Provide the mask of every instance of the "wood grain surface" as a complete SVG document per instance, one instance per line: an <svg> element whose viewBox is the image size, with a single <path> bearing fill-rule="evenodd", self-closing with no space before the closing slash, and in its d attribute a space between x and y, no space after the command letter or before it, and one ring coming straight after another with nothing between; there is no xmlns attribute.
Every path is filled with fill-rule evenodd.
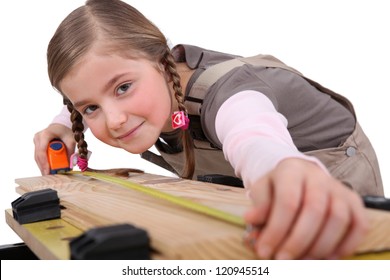
<svg viewBox="0 0 390 280"><path fill-rule="evenodd" d="M145 229L151 238L151 245L154 251L153 258L160 259L256 259L254 253L243 244L244 228L187 209L162 200L116 184L101 181L77 174L68 175L53 175L15 179L19 186L15 189L20 195L32 191L49 188L57 190L62 207L61 214L61 219L81 232L95 227L126 223ZM121 174L129 174L123 179L200 203L226 212L241 216L251 204L246 196L245 189L136 172L120 172L113 170L110 175ZM371 229L363 243L359 246L357 254L390 250L390 212L367 210L371 223ZM28 231L12 219L8 213L7 222L24 240L28 238ZM57 258L54 253L48 253L44 246L35 245L34 252L41 258ZM29 240L29 248L34 247L33 241ZM67 258L62 254L60 258Z"/></svg>

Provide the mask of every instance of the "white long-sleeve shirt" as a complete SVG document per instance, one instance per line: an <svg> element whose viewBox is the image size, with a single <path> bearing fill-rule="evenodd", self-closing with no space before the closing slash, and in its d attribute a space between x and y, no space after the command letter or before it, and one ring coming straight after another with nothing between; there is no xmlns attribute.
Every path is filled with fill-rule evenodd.
<svg viewBox="0 0 390 280"><path fill-rule="evenodd" d="M233 167L237 176L242 178L245 185L249 185L275 167L278 163L284 159L292 157L305 159L317 163L325 170L326 169L319 160L313 157L307 156L297 150L287 129L287 121L285 117L276 111L270 100L264 95L252 90L247 90L236 94L223 103L218 112L216 119L216 133L223 146L223 150L225 157Z"/></svg>

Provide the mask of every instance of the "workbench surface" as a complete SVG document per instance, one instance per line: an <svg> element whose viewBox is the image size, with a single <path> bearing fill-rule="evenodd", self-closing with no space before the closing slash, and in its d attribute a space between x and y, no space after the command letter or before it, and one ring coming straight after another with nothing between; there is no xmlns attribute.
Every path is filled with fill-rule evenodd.
<svg viewBox="0 0 390 280"><path fill-rule="evenodd" d="M18 186L15 190L20 194L50 188L58 192L61 208L61 218L20 225L14 218L11 210L5 210L7 224L16 232L33 252L41 259L70 259L69 242L87 230L98 227L127 223L146 230L151 239L152 259L256 259L255 254L243 243L244 227L211 217L174 204L168 201L147 195L114 183L109 183L79 174L59 174L45 176L15 179ZM136 172L122 172L120 177L124 180L163 192L241 217L251 204L244 189L233 187ZM390 212L366 209L371 221L371 229L365 240L359 247L357 253L352 259L390 259ZM114 170L107 172L113 176L120 173ZM122 177L123 173L129 176Z"/></svg>

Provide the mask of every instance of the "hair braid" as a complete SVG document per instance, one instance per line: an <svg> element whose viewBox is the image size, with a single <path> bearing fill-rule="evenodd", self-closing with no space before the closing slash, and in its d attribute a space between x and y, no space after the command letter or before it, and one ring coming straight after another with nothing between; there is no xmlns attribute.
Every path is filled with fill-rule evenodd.
<svg viewBox="0 0 390 280"><path fill-rule="evenodd" d="M88 147L87 143L84 139L84 132L83 134L84 128L83 119L81 115L78 111L74 109L73 105L69 100L64 98L64 103L67 107L68 110L71 114L70 118L72 123L72 130L74 134L74 138L77 144L79 156L84 159L88 159L88 151L87 147Z"/></svg>
<svg viewBox="0 0 390 280"><path fill-rule="evenodd" d="M177 101L179 110L184 111L186 115L188 114L185 105L184 106L185 97L183 93L179 75L177 71L176 64L169 48L167 47L165 54L162 59L162 62L165 66L165 70L169 73L173 83L174 94ZM185 154L186 160L182 176L183 178L192 179L194 172L195 166L195 162L193 142L189 129L182 131L182 137L181 135L184 150Z"/></svg>

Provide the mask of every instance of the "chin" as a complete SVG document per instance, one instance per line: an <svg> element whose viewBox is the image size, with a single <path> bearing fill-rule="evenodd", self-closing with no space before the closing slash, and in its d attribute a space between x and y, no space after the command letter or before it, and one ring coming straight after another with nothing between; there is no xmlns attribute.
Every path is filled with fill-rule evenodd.
<svg viewBox="0 0 390 280"><path fill-rule="evenodd" d="M135 154L140 154L146 151L154 145L153 143L152 145L148 146L146 145L142 145L144 146L136 148L134 147L121 147L121 148L130 153Z"/></svg>

